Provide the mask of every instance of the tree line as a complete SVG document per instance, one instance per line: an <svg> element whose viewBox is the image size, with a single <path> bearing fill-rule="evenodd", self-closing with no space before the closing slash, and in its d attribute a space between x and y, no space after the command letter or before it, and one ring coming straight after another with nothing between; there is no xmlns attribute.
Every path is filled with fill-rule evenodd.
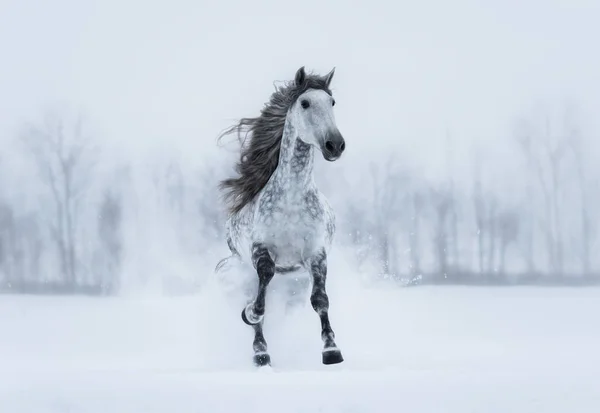
<svg viewBox="0 0 600 413"><path fill-rule="evenodd" d="M512 178L496 180L484 177L484 161L478 158L472 161L470 178L457 184L451 171L439 182L424 182L417 173L404 167L402 158L393 153L383 162L371 163L371 170L362 186L372 191L369 200L347 199L346 223L350 230L346 242L363 252L357 256L357 264L370 256L376 261L380 274L412 283L513 284L547 284L584 285L600 283L599 261L593 252L598 248L598 227L600 192L597 167L594 163L593 137L586 137L577 125L574 110L567 107L558 120L545 111L516 120L510 139L514 156L512 164L494 172L499 176L518 165Z"/></svg>
<svg viewBox="0 0 600 413"><path fill-rule="evenodd" d="M361 181L339 186L340 176L317 175L338 213L338 232L336 241L358 268L371 277L389 279L411 285L424 283L499 284L595 284L600 282L599 262L594 253L598 245L597 227L600 196L597 168L590 159L592 137L586 137L567 112L559 121L549 115L519 119L510 137L520 167L518 180L499 185L487 178L483 160L475 159L469 181L455 179L451 169L444 179L432 183L405 165L401 156L392 152L384 159L371 160L359 166ZM54 112L24 126L16 140L17 146L3 151L0 158L0 290L6 292L117 294L132 279L143 283L158 279L164 289L192 292L212 273L212 267L227 250L224 241L224 213L217 189L218 180L230 173L231 163L204 160L190 169L175 159L166 158L145 169L126 163L108 164L102 154L102 143L82 116ZM14 174L12 157L31 167L26 174ZM360 186L360 191L347 191Z"/></svg>

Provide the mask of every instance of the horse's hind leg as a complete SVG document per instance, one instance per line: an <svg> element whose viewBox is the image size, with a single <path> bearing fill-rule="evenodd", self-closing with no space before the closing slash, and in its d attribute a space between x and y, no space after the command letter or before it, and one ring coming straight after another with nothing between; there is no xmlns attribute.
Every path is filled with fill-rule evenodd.
<svg viewBox="0 0 600 413"><path fill-rule="evenodd" d="M324 344L324 348L322 354L322 362L327 365L340 363L344 361L343 357L335 342L335 335L330 323L328 315L329 301L326 291L327 260L325 251L322 251L309 260L309 271L313 278L313 286L310 299L313 309L316 311L320 318L322 329L321 336Z"/></svg>
<svg viewBox="0 0 600 413"><path fill-rule="evenodd" d="M245 323L254 327L255 331L254 350L255 354L254 359L255 364L260 365L270 364L270 358L267 352L267 346L262 331L262 325L265 309L265 302L266 290L275 273L275 263L268 250L263 244L253 244L252 261L258 275L259 283L256 299L242 310L242 318Z"/></svg>

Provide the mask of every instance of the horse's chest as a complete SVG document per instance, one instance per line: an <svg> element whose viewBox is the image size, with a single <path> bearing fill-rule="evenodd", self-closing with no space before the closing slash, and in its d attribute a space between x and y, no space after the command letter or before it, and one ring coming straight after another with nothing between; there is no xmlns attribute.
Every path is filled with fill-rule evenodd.
<svg viewBox="0 0 600 413"><path fill-rule="evenodd" d="M280 199L267 198L260 204L258 217L255 229L257 235L275 251L280 261L293 262L300 260L302 256L312 253L318 246L322 245L326 230L324 208L320 203L316 194L309 193Z"/></svg>

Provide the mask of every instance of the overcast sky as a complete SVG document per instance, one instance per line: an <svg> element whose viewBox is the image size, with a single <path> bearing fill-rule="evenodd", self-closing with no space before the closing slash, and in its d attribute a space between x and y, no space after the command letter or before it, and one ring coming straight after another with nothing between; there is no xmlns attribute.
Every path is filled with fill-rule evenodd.
<svg viewBox="0 0 600 413"><path fill-rule="evenodd" d="M109 144L125 148L132 155L167 149L192 162L216 150L215 135L238 117L256 115L273 90L273 81L291 79L300 65L321 73L337 68L333 84L338 124L347 141L346 166L361 155L373 156L394 146L421 168L437 173L443 168L444 141L447 131L455 142L454 155L457 162L468 162L475 148L502 154L501 159L515 157L510 135L512 121L540 101L555 105L570 99L581 104L588 134L598 138L597 110L600 106L600 60L597 42L600 37L600 2L596 0L492 1L293 1L214 1L180 0L158 1L124 0L83 1L79 0L0 0L0 140L12 136L22 121L39 116L43 107L63 103L83 109L93 120L94 130Z"/></svg>

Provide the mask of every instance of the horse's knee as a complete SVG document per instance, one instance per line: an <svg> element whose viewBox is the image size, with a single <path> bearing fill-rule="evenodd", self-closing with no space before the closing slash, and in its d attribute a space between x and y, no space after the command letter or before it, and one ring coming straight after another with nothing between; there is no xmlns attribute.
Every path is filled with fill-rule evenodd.
<svg viewBox="0 0 600 413"><path fill-rule="evenodd" d="M267 282L271 280L275 273L275 264L273 260L268 256L262 256L257 260L256 267L257 272L260 278Z"/></svg>
<svg viewBox="0 0 600 413"><path fill-rule="evenodd" d="M261 281L269 282L273 277L275 273L275 263L271 255L266 247L256 244L253 249L253 262L256 270Z"/></svg>

